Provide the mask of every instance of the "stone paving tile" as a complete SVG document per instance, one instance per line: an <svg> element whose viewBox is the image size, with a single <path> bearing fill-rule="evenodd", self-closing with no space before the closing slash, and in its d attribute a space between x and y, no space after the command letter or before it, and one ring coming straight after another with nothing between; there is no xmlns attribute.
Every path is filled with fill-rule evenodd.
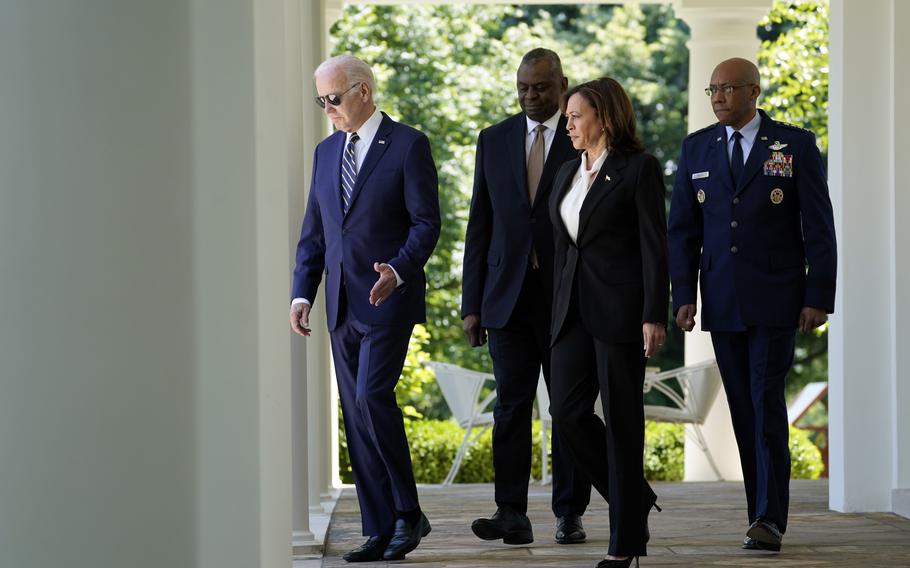
<svg viewBox="0 0 910 568"><path fill-rule="evenodd" d="M692 567L696 566L737 567L910 567L910 520L889 513L845 514L830 512L827 507L828 482L799 480L792 483L790 523L781 553L743 551L739 546L746 530L745 499L740 483L654 483L663 512L652 511L649 520L652 536L647 557L640 561L644 567ZM581 567L593 568L606 552L609 540L607 504L595 493L588 511L583 517L589 540L581 545L560 546L553 541L555 521L550 510L550 487L531 484L528 513L534 528L535 543L525 546L510 546L497 542L480 541L469 531L472 519L491 515L495 510L492 485L420 486L421 504L434 529L404 561L367 563L363 566L418 566L422 568ZM330 526L323 568L350 566L339 556L362 542L356 494L347 488L339 501Z"/></svg>

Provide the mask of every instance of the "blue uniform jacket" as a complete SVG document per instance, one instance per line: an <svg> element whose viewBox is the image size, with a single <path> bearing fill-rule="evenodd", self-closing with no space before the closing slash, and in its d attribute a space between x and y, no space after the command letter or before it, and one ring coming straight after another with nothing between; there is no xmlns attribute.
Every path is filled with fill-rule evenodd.
<svg viewBox="0 0 910 568"><path fill-rule="evenodd" d="M684 139L672 197L668 233L674 314L683 304L696 304L696 286L700 274L702 328L708 331L739 331L748 326L796 327L802 307L814 307L832 314L834 306L837 255L833 217L824 168L814 135L805 129L774 121L762 110L760 128L738 185L734 188L727 154L725 127L718 123L696 132Z"/></svg>

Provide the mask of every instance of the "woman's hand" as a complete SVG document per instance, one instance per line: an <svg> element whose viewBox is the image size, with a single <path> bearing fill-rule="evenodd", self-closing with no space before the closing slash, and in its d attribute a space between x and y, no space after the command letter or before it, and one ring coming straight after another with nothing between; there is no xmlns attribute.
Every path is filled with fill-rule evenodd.
<svg viewBox="0 0 910 568"><path fill-rule="evenodd" d="M643 332L644 354L646 358L652 357L661 349L666 337L666 330L664 324L650 323L644 323L642 328Z"/></svg>

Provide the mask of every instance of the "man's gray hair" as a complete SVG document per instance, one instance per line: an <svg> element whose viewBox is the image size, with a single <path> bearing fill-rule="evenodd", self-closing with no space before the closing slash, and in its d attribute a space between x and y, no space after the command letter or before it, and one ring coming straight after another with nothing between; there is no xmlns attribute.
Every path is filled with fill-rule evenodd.
<svg viewBox="0 0 910 568"><path fill-rule="evenodd" d="M374 77L370 68L365 62L358 58L351 55L338 55L330 58L321 63L314 72L314 79L326 73L342 72L351 84L362 82L367 84L373 93L375 85Z"/></svg>

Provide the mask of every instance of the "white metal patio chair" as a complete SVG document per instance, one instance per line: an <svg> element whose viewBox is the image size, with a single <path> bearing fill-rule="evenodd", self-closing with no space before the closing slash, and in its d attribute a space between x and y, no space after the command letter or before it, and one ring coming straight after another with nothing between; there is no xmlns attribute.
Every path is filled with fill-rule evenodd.
<svg viewBox="0 0 910 568"><path fill-rule="evenodd" d="M445 400L458 424L465 429L465 434L450 469L443 482L444 486L452 484L468 450L494 422L492 409L496 398L495 388L481 400L480 398L485 382L495 386L494 375L470 370L452 364L429 361L426 365L433 370Z"/></svg>
<svg viewBox="0 0 910 568"><path fill-rule="evenodd" d="M685 431L704 453L711 467L718 479L723 479L701 430L708 413L721 387L721 376L714 359L695 364L652 374L646 374L643 391L647 393L653 389L668 398L671 404L666 406L645 404L644 409L646 419L686 424L692 426ZM673 386L678 383L678 389Z"/></svg>
<svg viewBox="0 0 910 568"><path fill-rule="evenodd" d="M643 389L645 394L652 390L662 393L669 401L670 405L644 405L645 418L650 420L691 425L685 431L704 453L711 467L718 479L723 479L701 430L701 426L704 422L721 386L721 377L714 359L661 372L646 371ZM603 411L599 394L595 406L595 413L603 420Z"/></svg>

